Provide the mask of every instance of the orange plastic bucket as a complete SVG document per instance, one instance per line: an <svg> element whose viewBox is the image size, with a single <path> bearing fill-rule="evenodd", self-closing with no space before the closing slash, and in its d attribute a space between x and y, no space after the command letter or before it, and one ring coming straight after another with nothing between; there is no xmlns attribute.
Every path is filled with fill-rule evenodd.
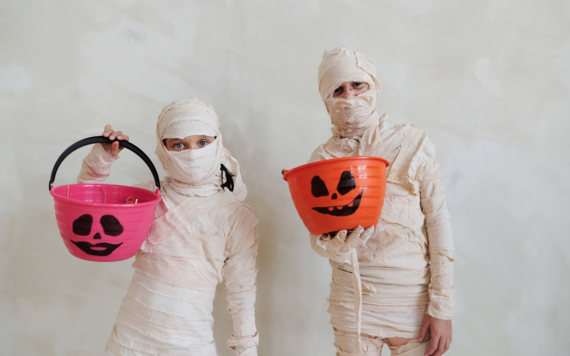
<svg viewBox="0 0 570 356"><path fill-rule="evenodd" d="M340 158L315 162L297 167L289 171L283 169L283 179L288 182L291 195L295 206L304 224L311 233L316 235L336 231L353 229L360 225L366 228L377 224L383 207L386 184L386 172L389 162L383 158L362 156Z"/></svg>

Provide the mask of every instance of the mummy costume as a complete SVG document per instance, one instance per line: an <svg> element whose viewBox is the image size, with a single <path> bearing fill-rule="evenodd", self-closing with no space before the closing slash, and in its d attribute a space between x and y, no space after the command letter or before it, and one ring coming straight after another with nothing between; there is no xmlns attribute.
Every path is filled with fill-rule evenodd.
<svg viewBox="0 0 570 356"><path fill-rule="evenodd" d="M340 257L335 249L326 250L331 241L320 236L311 235L311 245L319 255L329 258L332 272L329 312L339 356L358 355L380 355L382 345L388 337L417 338L426 313L438 319L448 320L452 318L454 302L453 271L453 245L450 220L445 201L442 180L433 145L427 137L425 131L409 124L390 125L384 116L378 114L376 107L379 85L378 75L373 63L361 51L342 48L325 52L319 68L319 90L332 122L332 137L312 153L309 162L352 156L377 156L388 160L386 195L382 214L372 235L356 248L362 291L362 313L361 326L356 323L355 287L353 288L353 268L349 254ZM343 82L365 82L371 87L368 91L352 98L334 98L333 93ZM420 344L412 339L406 346L390 347L393 355L423 355L429 343Z"/></svg>
<svg viewBox="0 0 570 356"><path fill-rule="evenodd" d="M255 280L257 272L255 265L258 243L256 228L257 220L249 207L243 203L247 190L241 178L238 163L223 146L219 120L210 105L197 99L180 99L169 104L162 110L157 123L157 153L167 175L162 182L162 200L157 207L154 221L148 236L133 262L135 273L119 311L107 348L112 355L133 356L151 355L172 356L217 356L213 333L214 320L212 312L216 286L225 278L228 308L233 320L234 333L227 343L234 351L235 356L257 356L258 335L255 324L254 308L256 288ZM78 179L78 183L102 183L109 174L111 163L116 159L106 152L101 145L96 145L85 159ZM167 150L163 143L165 138L182 138L193 135L217 136L214 142L203 148L176 152ZM227 179L220 169L222 164L235 176L233 192L222 187L222 180ZM139 186L155 191L154 182Z"/></svg>

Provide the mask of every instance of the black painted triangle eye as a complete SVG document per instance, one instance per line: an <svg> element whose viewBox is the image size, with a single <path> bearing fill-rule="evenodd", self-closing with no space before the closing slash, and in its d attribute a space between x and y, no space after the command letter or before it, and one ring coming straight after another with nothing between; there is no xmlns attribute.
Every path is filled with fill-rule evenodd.
<svg viewBox="0 0 570 356"><path fill-rule="evenodd" d="M357 187L356 186L353 174L349 171L344 171L341 175L341 177L337 187L337 191L342 195L344 195L353 190Z"/></svg>
<svg viewBox="0 0 570 356"><path fill-rule="evenodd" d="M113 236L117 236L121 234L124 230L123 226L120 223L114 216L110 215L105 215L101 217L100 222L106 235Z"/></svg>
<svg viewBox="0 0 570 356"><path fill-rule="evenodd" d="M90 214L85 214L73 221L72 227L72 231L76 234L82 236L87 236L90 234L92 225L93 223L93 218Z"/></svg>
<svg viewBox="0 0 570 356"><path fill-rule="evenodd" d="M325 184L323 180L318 176L314 176L311 181L311 191L313 196L316 197L328 196L330 194L329 193Z"/></svg>

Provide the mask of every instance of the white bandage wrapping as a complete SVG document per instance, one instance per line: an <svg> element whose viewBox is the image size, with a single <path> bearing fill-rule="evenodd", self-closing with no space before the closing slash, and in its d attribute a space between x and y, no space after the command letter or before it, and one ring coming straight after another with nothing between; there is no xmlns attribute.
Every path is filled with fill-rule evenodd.
<svg viewBox="0 0 570 356"><path fill-rule="evenodd" d="M385 158L389 161L385 202L382 213L374 234L365 245L356 248L362 286L362 309L361 326L354 322L357 317L353 281L353 275L356 271L348 261L340 261L328 253L326 247L327 241L319 241L319 236L311 235L311 245L318 254L330 258L333 269L329 311L333 328L354 334L358 331L383 338L397 337L416 338L426 312L437 319L452 319L454 299L453 274L453 245L450 221L446 205L441 177L435 155L435 150L424 131L412 125L391 125L386 122L385 115L374 120L367 114L376 112L375 107L367 111L352 111L351 123L358 126L355 134L350 134L345 123L341 123L331 114L333 136L313 152L309 162L352 156L373 156ZM359 51L338 48L327 52L319 69L319 89L324 103L330 102L333 90L345 81L365 81L366 73L372 77L371 91L363 94L370 96L377 94L378 78L372 63ZM353 349L354 355L361 351Z"/></svg>
<svg viewBox="0 0 570 356"><path fill-rule="evenodd" d="M213 336L212 305L217 285L225 279L228 308L233 320L234 333L228 342L235 356L256 356L259 337L255 324L256 274L255 264L258 242L256 228L257 220L249 207L242 202L247 192L239 174L239 164L222 145L218 119L209 105L196 99L181 99L170 104L162 111L157 128L157 152L167 172L173 174L162 181L162 200L157 206L155 218L148 236L133 264L136 271L122 304L107 347L111 355L151 355L178 356L187 355L212 356L217 354ZM203 161L200 168L206 170L208 175L196 180L195 168L176 158L162 145L163 134L170 124L177 122L199 122L199 125L181 125L174 129L194 127L199 130L205 125L216 130L217 140L212 144L215 154L210 167L205 167ZM110 172L110 166L115 159L97 144L85 159L78 179L79 183L103 183ZM234 193L221 189L220 164L224 164L236 176ZM175 136L193 134L200 131L170 131ZM155 191L154 182L149 182L138 186Z"/></svg>

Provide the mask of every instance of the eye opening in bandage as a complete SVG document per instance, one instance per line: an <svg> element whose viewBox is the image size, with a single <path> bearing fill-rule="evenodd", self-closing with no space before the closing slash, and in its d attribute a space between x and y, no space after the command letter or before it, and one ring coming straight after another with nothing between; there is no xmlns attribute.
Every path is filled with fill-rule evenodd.
<svg viewBox="0 0 570 356"><path fill-rule="evenodd" d="M166 138L162 140L162 143L164 147L168 150L167 142L167 139L170 139L178 141L182 141L186 139L186 137L184 138ZM208 138L212 136L200 135L201 138ZM212 142L208 144L211 144L215 142L215 140L219 137L215 136L214 136L214 138ZM194 136L196 135L191 135Z"/></svg>

